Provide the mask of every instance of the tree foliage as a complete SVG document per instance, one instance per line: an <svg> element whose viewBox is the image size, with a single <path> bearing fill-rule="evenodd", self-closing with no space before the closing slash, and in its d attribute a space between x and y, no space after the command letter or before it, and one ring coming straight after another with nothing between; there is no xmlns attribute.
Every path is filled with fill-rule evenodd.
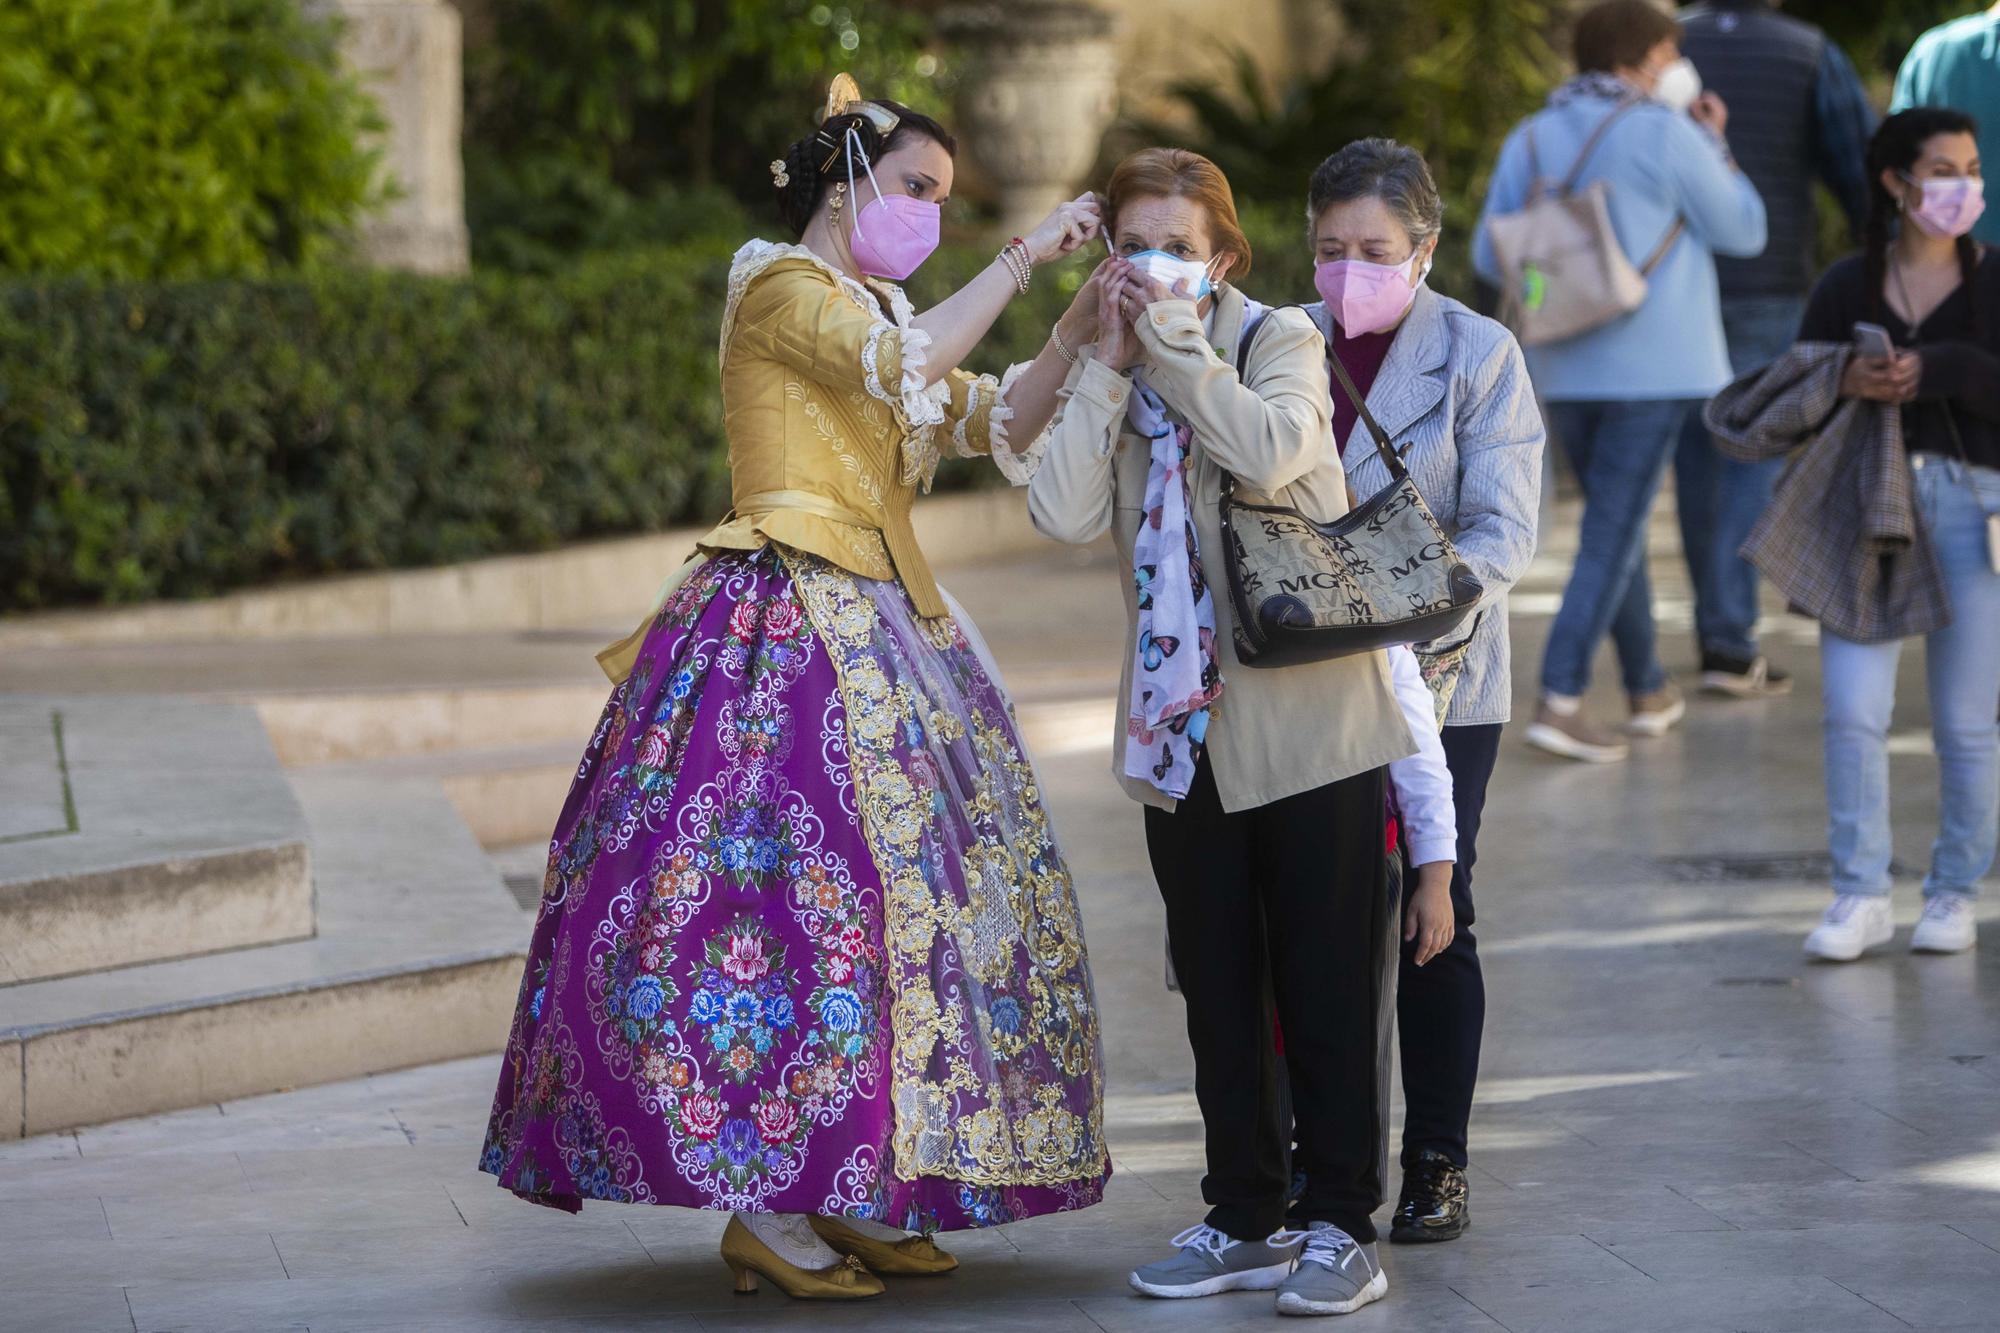
<svg viewBox="0 0 2000 1333"><path fill-rule="evenodd" d="M0 610L203 595L274 579L455 561L718 518L728 502L727 463L715 346L734 237L582 257L553 275L486 272L450 279L339 267L269 279L113 284L73 278L0 280ZM1079 260L1037 274L1032 293L1011 303L972 363L988 371L1034 356L1088 268ZM924 269L918 299L936 300L991 263L991 247L946 245ZM996 473L986 462L946 460L938 486L961 486Z"/></svg>
<svg viewBox="0 0 2000 1333"><path fill-rule="evenodd" d="M1865 4L1851 0L1788 0L1783 12L1821 27L1847 52L1865 81L1886 98L1888 85L1902 59L1918 36L1933 26L1975 11L1973 0L1868 0Z"/></svg>
<svg viewBox="0 0 2000 1333"><path fill-rule="evenodd" d="M1190 79L1170 91L1193 121L1192 133L1174 125L1148 124L1127 128L1125 137L1187 143L1219 162L1241 201L1266 212L1289 213L1299 228L1292 246L1303 251L1303 207L1310 174L1323 158L1354 138L1381 135L1397 138L1424 153L1445 198L1447 231L1431 281L1442 290L1470 298L1469 236L1501 138L1516 120L1538 106L1563 69L1546 36L1554 17L1546 0L1353 0L1342 7L1344 31L1334 58L1325 69L1270 93L1248 52L1236 55L1233 79L1221 85ZM1287 299L1300 299L1310 287L1298 287Z"/></svg>
<svg viewBox="0 0 2000 1333"><path fill-rule="evenodd" d="M578 249L649 241L702 228L724 194L753 206L770 197L769 161L809 129L831 74L849 69L867 92L937 109L937 61L922 50L929 24L891 0L586 0L489 0L488 36L468 49L468 211L478 260L545 269Z"/></svg>
<svg viewBox="0 0 2000 1333"><path fill-rule="evenodd" d="M338 71L333 26L305 15L297 0L8 0L0 6L0 270L142 278L260 272L314 261L331 252L370 199L373 158L360 144L375 112L363 91Z"/></svg>

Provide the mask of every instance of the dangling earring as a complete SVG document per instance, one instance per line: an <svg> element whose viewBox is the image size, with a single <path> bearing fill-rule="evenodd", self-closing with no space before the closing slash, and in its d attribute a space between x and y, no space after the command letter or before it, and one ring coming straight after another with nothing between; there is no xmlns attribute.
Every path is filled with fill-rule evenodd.
<svg viewBox="0 0 2000 1333"><path fill-rule="evenodd" d="M830 211L837 218L844 206L847 189L845 182L836 183L834 196L830 205Z"/></svg>

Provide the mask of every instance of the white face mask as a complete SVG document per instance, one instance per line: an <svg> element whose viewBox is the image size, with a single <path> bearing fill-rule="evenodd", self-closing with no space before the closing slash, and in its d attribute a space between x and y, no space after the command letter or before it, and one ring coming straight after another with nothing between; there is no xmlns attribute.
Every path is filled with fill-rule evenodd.
<svg viewBox="0 0 2000 1333"><path fill-rule="evenodd" d="M1676 111L1686 112L1703 91L1701 77L1692 62L1684 56L1666 66L1658 76L1652 94L1653 99Z"/></svg>
<svg viewBox="0 0 2000 1333"><path fill-rule="evenodd" d="M1213 290L1208 263L1180 258L1156 249L1150 249L1126 257L1127 261L1151 279L1173 289L1177 283L1185 281L1185 296L1189 299L1201 299Z"/></svg>

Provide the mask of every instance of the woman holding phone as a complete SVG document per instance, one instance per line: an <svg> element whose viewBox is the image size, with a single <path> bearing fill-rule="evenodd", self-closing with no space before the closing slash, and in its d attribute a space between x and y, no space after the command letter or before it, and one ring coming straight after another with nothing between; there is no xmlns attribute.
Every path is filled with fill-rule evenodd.
<svg viewBox="0 0 2000 1333"><path fill-rule="evenodd" d="M1801 341L1858 343L1840 383L1841 396L1898 405L1918 503L1949 595L1951 622L1926 636L1926 668L1934 743L1940 766L1940 826L1924 887L1925 907L1910 944L1918 952L1960 952L1975 943L1973 895L1993 861L2000 824L2000 735L1994 718L2000 694L2000 259L1968 235L1985 204L1973 120L1954 109L1917 107L1886 119L1867 152L1873 202L1864 252L1836 263L1818 282L1802 324ZM1834 900L1804 946L1816 958L1847 962L1891 938L1888 740L1902 640L1858 643L1822 630L1825 755Z"/></svg>

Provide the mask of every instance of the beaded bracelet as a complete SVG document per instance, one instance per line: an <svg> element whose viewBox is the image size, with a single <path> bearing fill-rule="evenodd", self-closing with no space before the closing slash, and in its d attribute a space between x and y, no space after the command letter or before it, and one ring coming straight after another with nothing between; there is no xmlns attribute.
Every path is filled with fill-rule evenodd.
<svg viewBox="0 0 2000 1333"><path fill-rule="evenodd" d="M1018 236L1011 239L999 256L1012 277L1018 292L1025 293L1029 290L1032 266L1024 240Z"/></svg>
<svg viewBox="0 0 2000 1333"><path fill-rule="evenodd" d="M1078 364L1079 356L1067 346L1060 334L1059 321L1052 325L1050 331L1050 341L1059 355L1066 363L1073 365Z"/></svg>

